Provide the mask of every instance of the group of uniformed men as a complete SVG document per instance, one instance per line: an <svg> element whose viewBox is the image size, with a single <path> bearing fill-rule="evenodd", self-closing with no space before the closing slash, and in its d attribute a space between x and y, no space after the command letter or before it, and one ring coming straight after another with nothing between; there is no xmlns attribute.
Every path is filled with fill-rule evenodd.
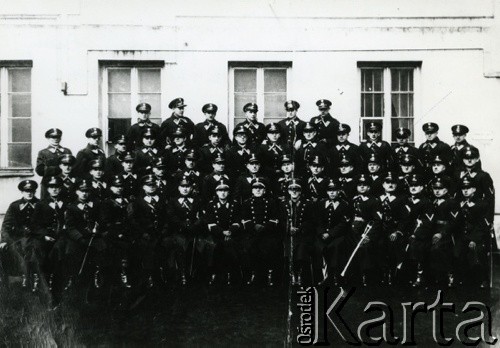
<svg viewBox="0 0 500 348"><path fill-rule="evenodd" d="M457 124L451 128L455 142L451 147L438 139L438 125L430 122L423 125L426 141L417 148L409 143L411 132L405 128L395 129L397 142L392 145L381 139L381 122L366 123L367 140L358 146L348 141L350 127L330 116L331 101L323 99L316 101L320 114L306 123L298 118L299 102L287 101L284 105L288 116L279 122L265 125L257 121L258 106L254 103L244 105L246 120L235 126L232 142L225 126L216 120L217 105L207 104L201 109L207 120L196 125L184 114L185 104L183 98L176 98L168 105L174 112L160 126L150 121L151 106L145 103L137 105L138 122L114 140L115 153L107 158L100 145L102 133L97 127L87 130L88 145L74 157L70 150L61 146L62 130L50 128L45 134L50 145L38 153L36 173L41 176L41 200L35 197L37 182L27 179L18 184L23 197L10 205L2 225L0 248L7 273L21 275L25 286L36 292L43 278L51 288L69 288L80 274L87 272L94 286L99 289L106 278L126 288L140 284L150 287L169 281L185 285L194 273L205 274L209 285L215 282L251 284L260 276L264 283L273 285L285 251L293 260L292 284L302 284L304 272L311 275L314 285L355 279L364 285L381 282L390 285L401 268L414 286L436 282L447 287L474 277L476 285L488 285L487 259L494 214L494 189L490 176L482 169L478 149L466 142L467 126Z"/></svg>

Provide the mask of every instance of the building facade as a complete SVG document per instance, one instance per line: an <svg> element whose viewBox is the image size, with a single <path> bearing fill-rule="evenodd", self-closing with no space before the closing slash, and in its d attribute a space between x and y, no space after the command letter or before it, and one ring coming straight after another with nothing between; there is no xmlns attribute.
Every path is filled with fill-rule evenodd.
<svg viewBox="0 0 500 348"><path fill-rule="evenodd" d="M33 169L38 151L46 146L45 129L56 127L64 131L62 145L75 152L85 146L85 129L98 126L104 130L104 145L108 151L113 151L108 141L136 121L135 105L143 100L153 105L152 118L156 123L170 116L169 101L176 97L183 97L188 105L185 112L195 123L203 120L202 105L209 102L219 106L217 118L231 129L243 116L242 106L249 101L256 101L260 107L259 120L267 122L285 117L284 101L291 98L300 102L299 118L307 120L318 114L314 101L325 97L333 102L332 115L352 127L350 140L356 143L363 141L363 124L376 118L384 124L383 138L393 140L393 129L404 126L413 130L411 141L417 145L425 140L420 126L428 121L440 124L440 139L452 144L451 126L460 123L470 127L468 141L480 149L484 169L489 172L495 182L500 182L500 165L497 159L500 128L500 0L450 1L441 0L319 1L121 1L67 0L50 2L6 1L0 10L0 193L0 213L4 213L9 203L18 196L17 183L23 177L37 177ZM497 212L500 207L497 194Z"/></svg>

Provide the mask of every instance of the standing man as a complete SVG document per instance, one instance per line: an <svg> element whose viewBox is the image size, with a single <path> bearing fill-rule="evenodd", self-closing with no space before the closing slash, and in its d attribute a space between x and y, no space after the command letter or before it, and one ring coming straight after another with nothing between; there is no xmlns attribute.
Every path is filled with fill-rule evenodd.
<svg viewBox="0 0 500 348"><path fill-rule="evenodd" d="M162 122L160 132L160 139L161 143L166 143L167 146L170 145L173 140L172 135L179 127L183 128L186 134L186 137L188 144L192 139L194 131L194 124L188 117L184 116L184 110L187 105L184 102L184 98L174 98L169 104L169 108L173 110L172 116L168 118Z"/></svg>
<svg viewBox="0 0 500 348"><path fill-rule="evenodd" d="M259 146L265 138L266 134L265 125L257 120L257 116L258 108L257 104L253 103L248 103L244 105L243 110L245 113L246 120L236 125L236 129L241 126L245 127L248 131L249 137L249 143L253 146Z"/></svg>
<svg viewBox="0 0 500 348"><path fill-rule="evenodd" d="M411 131L407 128L400 127L396 130L395 135L396 139L396 143L391 146L394 152L394 157L398 164L401 164L401 162L405 156L405 155L409 155L413 156L418 160L418 150L412 145L408 144L409 138L411 135Z"/></svg>
<svg viewBox="0 0 500 348"><path fill-rule="evenodd" d="M88 143L86 147L78 152L76 157L76 161L74 171L75 176L82 178L89 173L89 164L92 160L99 159L103 161L106 161L106 156L103 150L99 146L102 135L102 130L98 128L94 127L87 130L85 134L88 141Z"/></svg>
<svg viewBox="0 0 500 348"><path fill-rule="evenodd" d="M332 170L333 173L336 173L340 163L340 161L345 154L349 158L350 158L353 164L354 170L357 173L362 170L362 163L361 152L358 145L349 142L348 138L351 131L351 127L346 124L340 124L337 130L337 143L332 148L331 158Z"/></svg>
<svg viewBox="0 0 500 348"><path fill-rule="evenodd" d="M378 122L370 122L366 124L366 129L368 140L360 144L360 149L362 154L363 160L367 163L370 157L373 153L377 154L381 164L385 169L390 170L394 170L394 160L392 154L393 152L390 144L381 138L382 125Z"/></svg>
<svg viewBox="0 0 500 348"><path fill-rule="evenodd" d="M455 143L451 147L453 154L453 158L452 169L456 170L460 168L463 163L463 157L466 147L470 147L475 148L475 147L469 144L466 139L467 135L469 131L469 128L463 125L455 125L451 127L452 133Z"/></svg>
<svg viewBox="0 0 500 348"><path fill-rule="evenodd" d="M118 174L122 171L121 159L127 151L127 139L125 135L118 135L113 141L115 149L115 153L113 155L109 156L106 162L106 166L105 173L108 178L110 178Z"/></svg>
<svg viewBox="0 0 500 348"><path fill-rule="evenodd" d="M298 118L297 113L300 106L299 102L291 100L285 102L284 106L286 110L286 118L278 122L278 126L279 125L283 131L284 142L290 147L294 146L295 142L302 138L303 134L303 129L307 123Z"/></svg>
<svg viewBox="0 0 500 348"><path fill-rule="evenodd" d="M151 109L150 104L146 103L141 103L136 106L137 116L137 123L133 124L130 128L127 134L127 139L131 150L135 150L142 146L142 133L144 128L153 128L159 134L160 127L157 124L150 121ZM159 139L163 141L165 139Z"/></svg>
<svg viewBox="0 0 500 348"><path fill-rule="evenodd" d="M318 132L318 141L324 140L327 144L329 148L337 142L336 133L339 126L339 121L331 116L329 112L332 102L326 99L321 99L316 102L316 104L320 113L319 115L312 118L310 122L317 128Z"/></svg>
<svg viewBox="0 0 500 348"><path fill-rule="evenodd" d="M230 144L230 140L228 134L227 128L220 122L215 119L218 109L217 105L212 103L208 103L202 107L202 111L206 118L204 122L199 123L195 125L194 138L194 145L199 148L206 144L210 143L209 136L213 128L216 126L221 137L221 142L220 140L219 146L224 147Z"/></svg>
<svg viewBox="0 0 500 348"><path fill-rule="evenodd" d="M451 149L449 145L441 141L438 137L438 133L439 127L436 123L429 122L421 126L425 134L426 140L425 142L421 144L418 150L419 152L419 156L423 164L426 171L429 172L431 165L432 160L436 155L440 155L447 163L448 168L452 160L452 153Z"/></svg>

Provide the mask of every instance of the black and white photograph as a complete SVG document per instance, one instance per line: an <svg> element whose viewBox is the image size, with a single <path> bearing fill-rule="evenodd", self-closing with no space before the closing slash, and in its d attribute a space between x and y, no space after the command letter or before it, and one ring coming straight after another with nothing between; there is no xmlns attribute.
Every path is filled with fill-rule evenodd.
<svg viewBox="0 0 500 348"><path fill-rule="evenodd" d="M264 346L271 347L336 346L499 347L500 343L500 207L495 189L500 173L500 0L120 0L0 0L0 347Z"/></svg>

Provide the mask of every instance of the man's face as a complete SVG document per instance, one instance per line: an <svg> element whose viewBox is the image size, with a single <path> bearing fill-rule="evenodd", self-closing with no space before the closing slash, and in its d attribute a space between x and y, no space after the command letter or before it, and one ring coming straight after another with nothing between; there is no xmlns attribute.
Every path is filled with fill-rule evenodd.
<svg viewBox="0 0 500 348"><path fill-rule="evenodd" d="M269 140L273 143L275 143L279 140L280 136L280 133L276 132L277 133L267 133L267 136Z"/></svg>
<svg viewBox="0 0 500 348"><path fill-rule="evenodd" d="M410 184L409 189L411 195L416 195L423 191L423 186L421 185L411 185Z"/></svg>
<svg viewBox="0 0 500 348"><path fill-rule="evenodd" d="M87 202L90 196L90 192L87 190L81 190L77 189L76 192L78 200L83 202Z"/></svg>
<svg viewBox="0 0 500 348"><path fill-rule="evenodd" d="M462 193L465 198L468 198L473 196L476 191L476 188L474 187L469 187L467 188L462 188Z"/></svg>
<svg viewBox="0 0 500 348"><path fill-rule="evenodd" d="M218 163L213 163L213 166L214 172L218 173L222 173L225 169L225 163L223 162L216 162Z"/></svg>
<svg viewBox="0 0 500 348"><path fill-rule="evenodd" d="M185 165L187 169L194 169L195 167L195 161L193 159L187 158L185 160Z"/></svg>
<svg viewBox="0 0 500 348"><path fill-rule="evenodd" d="M292 200L298 200L301 194L301 189L298 187L291 187L293 188L288 188L288 192Z"/></svg>
<svg viewBox="0 0 500 348"><path fill-rule="evenodd" d="M361 183L357 185L357 192L360 194L365 194L370 190L370 186L364 183Z"/></svg>
<svg viewBox="0 0 500 348"><path fill-rule="evenodd" d="M436 133L425 133L425 137L427 141L432 141L438 136L438 132L434 132Z"/></svg>
<svg viewBox="0 0 500 348"><path fill-rule="evenodd" d="M61 138L59 137L49 137L48 140L50 146L52 146L56 147L60 144L61 140Z"/></svg>
<svg viewBox="0 0 500 348"><path fill-rule="evenodd" d="M126 151L126 144L124 143L117 143L119 144L115 144L115 148L116 152L121 153L122 153Z"/></svg>
<svg viewBox="0 0 500 348"><path fill-rule="evenodd" d="M463 135L453 135L454 140L456 143L460 143L464 142L466 138L466 134L461 134Z"/></svg>
<svg viewBox="0 0 500 348"><path fill-rule="evenodd" d="M353 166L349 165L343 165L339 167L340 172L342 175L346 175L352 172L353 170Z"/></svg>
<svg viewBox="0 0 500 348"><path fill-rule="evenodd" d="M98 146L100 142L100 137L90 137L92 138L88 138L88 144L90 144L92 146Z"/></svg>
<svg viewBox="0 0 500 348"><path fill-rule="evenodd" d="M239 133L235 135L236 141L239 145L245 145L247 143L247 139L248 139L247 135L243 133Z"/></svg>
<svg viewBox="0 0 500 348"><path fill-rule="evenodd" d="M50 197L53 198L57 198L59 195L61 191L61 188L56 186L48 186L47 189L47 191Z"/></svg>
<svg viewBox="0 0 500 348"><path fill-rule="evenodd" d="M413 172L415 168L415 166L413 165L408 165L402 164L401 166L400 164L401 172L404 174L409 174Z"/></svg>
<svg viewBox="0 0 500 348"><path fill-rule="evenodd" d="M252 195L257 198L262 197L265 191L265 188L260 186L256 186L258 187L252 187Z"/></svg>
<svg viewBox="0 0 500 348"><path fill-rule="evenodd" d="M315 164L311 164L309 167L312 174L316 176L322 173L322 172L324 168L322 166Z"/></svg>
<svg viewBox="0 0 500 348"><path fill-rule="evenodd" d="M259 172L260 168L260 163L256 162L250 162L252 163L247 163L247 168L251 174L255 174Z"/></svg>
<svg viewBox="0 0 500 348"><path fill-rule="evenodd" d="M125 172L132 172L133 168L133 161L122 161L122 166Z"/></svg>
<svg viewBox="0 0 500 348"><path fill-rule="evenodd" d="M440 163L433 163L432 166L432 170L434 174L438 174L444 172L446 168L446 166L444 164Z"/></svg>
<svg viewBox="0 0 500 348"><path fill-rule="evenodd" d="M211 111L209 112L205 112L204 114L206 118L207 121L211 122L215 119L216 113L216 112Z"/></svg>
<svg viewBox="0 0 500 348"><path fill-rule="evenodd" d="M229 194L229 190L226 188L219 188L221 189L217 189L216 192L218 198L223 201L227 200Z"/></svg>
<svg viewBox="0 0 500 348"><path fill-rule="evenodd" d="M177 116L179 117L184 115L184 108L183 106L181 107L177 107L173 109L173 113Z"/></svg>
<svg viewBox="0 0 500 348"><path fill-rule="evenodd" d="M176 146L180 146L184 145L185 141L185 137L175 136L173 139L173 141Z"/></svg>
<svg viewBox="0 0 500 348"><path fill-rule="evenodd" d="M309 131L304 131L304 133L303 134L306 141L312 141L316 135L316 131L312 131L308 130Z"/></svg>
<svg viewBox="0 0 500 348"><path fill-rule="evenodd" d="M343 143L347 141L349 134L347 133L341 133L337 134L337 139L339 143Z"/></svg>
<svg viewBox="0 0 500 348"><path fill-rule="evenodd" d="M367 134L368 137L371 142L374 142L379 140L381 135L380 132L376 131L368 131Z"/></svg>
<svg viewBox="0 0 500 348"><path fill-rule="evenodd" d="M321 116L324 116L328 115L328 114L330 110L330 108L328 107L323 107L325 108L320 108L319 111Z"/></svg>
<svg viewBox="0 0 500 348"><path fill-rule="evenodd" d="M287 109L286 117L288 118L292 118L296 117L297 113L297 110L293 109Z"/></svg>
<svg viewBox="0 0 500 348"><path fill-rule="evenodd" d="M372 174L377 173L380 169L380 165L376 163L372 162L368 163L368 170L370 174Z"/></svg>
<svg viewBox="0 0 500 348"><path fill-rule="evenodd" d="M70 174L72 170L72 166L68 164L62 163L59 166L59 167L64 175L68 175Z"/></svg>
<svg viewBox="0 0 500 348"><path fill-rule="evenodd" d="M407 144L408 142L408 138L398 138L400 137L396 138L396 140L398 144L398 145L403 146Z"/></svg>
<svg viewBox="0 0 500 348"><path fill-rule="evenodd" d="M178 188L179 192L181 196L187 196L191 193L192 189L192 186L186 185L180 185Z"/></svg>
<svg viewBox="0 0 500 348"><path fill-rule="evenodd" d="M147 195L151 195L155 194L157 190L157 186L153 183L149 184L150 183L143 185L143 189L144 191Z"/></svg>
<svg viewBox="0 0 500 348"><path fill-rule="evenodd" d="M214 146L218 146L219 145L221 140L221 136L218 134L210 134L209 139L210 143Z"/></svg>
<svg viewBox="0 0 500 348"><path fill-rule="evenodd" d="M397 184L396 183L392 181L388 182L384 181L382 185L385 191L385 192L390 193L394 192L396 190L397 186Z"/></svg>
<svg viewBox="0 0 500 348"><path fill-rule="evenodd" d="M327 195L330 200L336 199L338 195L338 192L340 192L336 189L329 189L331 188L327 189Z"/></svg>
<svg viewBox="0 0 500 348"><path fill-rule="evenodd" d="M94 169L91 169L90 172L91 177L98 180L102 179L104 175L104 171L102 169L98 168Z"/></svg>
<svg viewBox="0 0 500 348"><path fill-rule="evenodd" d="M440 198L444 196L448 193L448 189L446 188L433 188L433 193L436 198Z"/></svg>
<svg viewBox="0 0 500 348"><path fill-rule="evenodd" d="M292 172L293 168L293 163L291 162L286 162L282 164L281 168L283 172L283 173L288 174Z"/></svg>
<svg viewBox="0 0 500 348"><path fill-rule="evenodd" d="M143 121L147 121L150 117L150 113L142 112L137 112L137 116L138 120Z"/></svg>
<svg viewBox="0 0 500 348"><path fill-rule="evenodd" d="M122 196L124 190L122 186L110 186L110 189L113 195L118 196Z"/></svg>
<svg viewBox="0 0 500 348"><path fill-rule="evenodd" d="M22 191L21 193L23 198L28 201L32 200L33 199L35 195L35 191Z"/></svg>
<svg viewBox="0 0 500 348"><path fill-rule="evenodd" d="M252 110L249 110L245 112L245 115L248 121L255 122L257 121L257 112Z"/></svg>
<svg viewBox="0 0 500 348"><path fill-rule="evenodd" d="M468 159L470 158L464 158L463 161L466 167L473 167L479 160L479 158L474 158Z"/></svg>
<svg viewBox="0 0 500 348"><path fill-rule="evenodd" d="M152 147L153 146L155 142L155 138L150 136L145 136L147 137L143 137L143 142L144 146L148 147Z"/></svg>
<svg viewBox="0 0 500 348"><path fill-rule="evenodd" d="M156 177L163 178L165 174L165 168L163 167L153 167L153 173Z"/></svg>

